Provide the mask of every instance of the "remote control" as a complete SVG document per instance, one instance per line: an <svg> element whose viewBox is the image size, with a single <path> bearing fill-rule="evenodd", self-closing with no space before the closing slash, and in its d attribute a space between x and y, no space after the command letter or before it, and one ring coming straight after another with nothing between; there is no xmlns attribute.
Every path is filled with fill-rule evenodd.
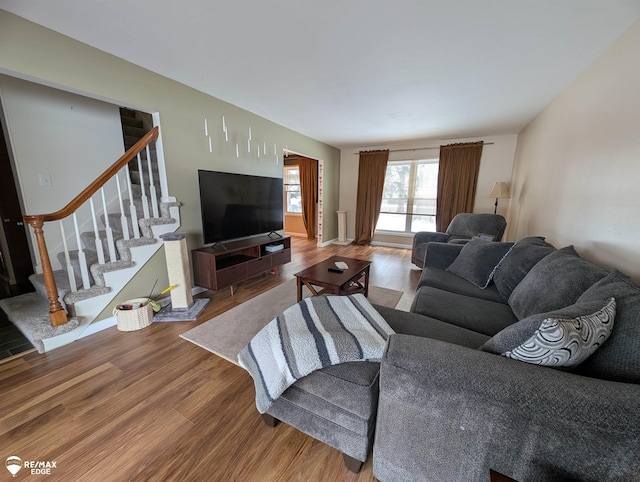
<svg viewBox="0 0 640 482"><path fill-rule="evenodd" d="M343 273L343 270L336 268L331 267L329 268L328 269L329 272L339 273Z"/></svg>

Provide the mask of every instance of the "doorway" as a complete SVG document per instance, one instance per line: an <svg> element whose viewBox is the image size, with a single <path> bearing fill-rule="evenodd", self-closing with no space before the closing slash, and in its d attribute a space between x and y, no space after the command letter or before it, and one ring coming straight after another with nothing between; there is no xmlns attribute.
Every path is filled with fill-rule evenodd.
<svg viewBox="0 0 640 482"><path fill-rule="evenodd" d="M283 178L284 182L284 232L288 235L307 237L307 232L303 218L302 209L303 201L300 174L300 163L301 159L307 161L311 160L317 162L316 175L316 193L315 220L314 233L317 240L321 241L321 209L318 209L322 202L319 194L322 192L320 170L321 161L287 151L285 151L284 158Z"/></svg>
<svg viewBox="0 0 640 482"><path fill-rule="evenodd" d="M33 267L20 202L9 154L9 147L6 141L4 122L1 118L1 125L0 131L0 217L1 221L0 236L0 277L7 285L29 286L29 277L33 272Z"/></svg>
<svg viewBox="0 0 640 482"><path fill-rule="evenodd" d="M19 196L9 155L9 146L6 140L4 119L0 114L0 299L35 291L29 280L29 276L33 273L33 267L20 205ZM35 349L28 340L7 317L3 310L0 310L0 361L25 352Z"/></svg>

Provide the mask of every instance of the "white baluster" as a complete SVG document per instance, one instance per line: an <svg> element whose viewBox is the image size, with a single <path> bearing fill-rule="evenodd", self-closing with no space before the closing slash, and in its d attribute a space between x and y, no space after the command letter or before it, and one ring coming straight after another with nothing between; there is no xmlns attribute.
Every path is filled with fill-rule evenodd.
<svg viewBox="0 0 640 482"><path fill-rule="evenodd" d="M126 172L127 185L130 204L129 208L130 208L131 221L133 232L134 238L136 239L140 238L140 231L138 223L138 217L136 209L134 204L133 197L129 167L126 164L125 168Z"/></svg>
<svg viewBox="0 0 640 482"><path fill-rule="evenodd" d="M67 243L67 241L63 223L63 220L60 220L60 226L63 245L65 259L67 271L70 287L71 292L77 292L77 287L76 282L73 265L72 266Z"/></svg>
<svg viewBox="0 0 640 482"><path fill-rule="evenodd" d="M104 251L103 249L102 240L100 236L97 221L93 200L93 198L89 198L90 207L92 216L92 220L94 229L95 241L96 251L98 258L98 263L102 265L105 263Z"/></svg>
<svg viewBox="0 0 640 482"><path fill-rule="evenodd" d="M73 215L73 219L75 230L76 237L78 248L78 258L80 266L80 270L84 289L90 289L90 282L88 268L85 254L82 248L82 244L78 224L76 213L74 211Z"/></svg>
<svg viewBox="0 0 640 482"><path fill-rule="evenodd" d="M109 260L112 262L116 261L117 257L116 254L114 238L112 229L110 225L109 214L107 208L106 200L105 196L104 187L101 187L101 195L103 207L105 230L106 236L109 255Z"/></svg>
<svg viewBox="0 0 640 482"><path fill-rule="evenodd" d="M158 218L159 216L156 188L154 182L154 178L152 170L152 166L149 145L147 145L146 148L147 162L148 166L149 178L150 182L149 185L152 208L153 217Z"/></svg>
<svg viewBox="0 0 640 482"><path fill-rule="evenodd" d="M121 217L120 216L121 223L121 227L124 240L130 240L130 235L127 220L125 213L123 202L122 192L120 184L119 175L120 174L116 173L116 180L118 195L120 211Z"/></svg>
<svg viewBox="0 0 640 482"><path fill-rule="evenodd" d="M138 152L137 156L140 187L141 187L141 198L143 210L143 218L149 218L150 216L147 196L146 195L146 191L144 183L144 173L140 155Z"/></svg>

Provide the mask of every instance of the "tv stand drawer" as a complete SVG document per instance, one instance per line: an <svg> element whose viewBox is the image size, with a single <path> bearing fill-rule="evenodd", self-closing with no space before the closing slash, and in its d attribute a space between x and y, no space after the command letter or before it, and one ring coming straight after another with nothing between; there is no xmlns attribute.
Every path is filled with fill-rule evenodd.
<svg viewBox="0 0 640 482"><path fill-rule="evenodd" d="M242 281L248 277L247 263L244 263L233 266L217 271L216 275L217 281L217 288L219 289L230 285L236 282Z"/></svg>
<svg viewBox="0 0 640 482"><path fill-rule="evenodd" d="M247 267L248 275L251 276L262 273L271 269L272 265L270 256L265 256L265 257L253 259L247 263Z"/></svg>
<svg viewBox="0 0 640 482"><path fill-rule="evenodd" d="M287 263L291 261L291 249L290 248L271 254L271 263L273 267L282 265Z"/></svg>

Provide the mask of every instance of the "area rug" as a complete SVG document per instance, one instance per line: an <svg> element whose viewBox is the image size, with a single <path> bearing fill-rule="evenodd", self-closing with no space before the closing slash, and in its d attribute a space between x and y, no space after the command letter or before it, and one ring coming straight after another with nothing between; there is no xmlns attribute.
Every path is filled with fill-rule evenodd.
<svg viewBox="0 0 640 482"><path fill-rule="evenodd" d="M286 309L297 302L296 293L296 280L292 279L202 324L180 335L184 339L193 343L237 365L237 355L262 328ZM401 299L403 292L375 286L369 286L369 294L368 298L371 303L391 307L395 307ZM310 292L306 292L305 297L310 296Z"/></svg>

